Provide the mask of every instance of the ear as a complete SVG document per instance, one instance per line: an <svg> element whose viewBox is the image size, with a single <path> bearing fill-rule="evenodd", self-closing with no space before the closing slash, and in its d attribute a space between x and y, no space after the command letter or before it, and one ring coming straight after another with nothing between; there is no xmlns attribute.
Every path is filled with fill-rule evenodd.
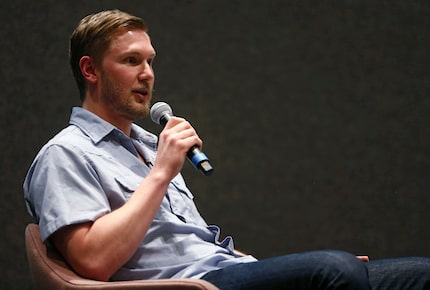
<svg viewBox="0 0 430 290"><path fill-rule="evenodd" d="M83 76L88 82L93 83L97 82L98 76L97 78L96 67L93 60L90 56L84 56L80 59L79 63L80 69Z"/></svg>

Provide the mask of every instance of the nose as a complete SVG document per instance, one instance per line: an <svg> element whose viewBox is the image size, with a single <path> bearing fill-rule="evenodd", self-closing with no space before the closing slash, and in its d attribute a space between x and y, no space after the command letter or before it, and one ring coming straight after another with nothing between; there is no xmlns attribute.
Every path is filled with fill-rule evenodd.
<svg viewBox="0 0 430 290"><path fill-rule="evenodd" d="M154 78L154 74L153 69L151 64L147 62L144 62L142 66L141 72L140 72L139 76L139 80L153 80Z"/></svg>

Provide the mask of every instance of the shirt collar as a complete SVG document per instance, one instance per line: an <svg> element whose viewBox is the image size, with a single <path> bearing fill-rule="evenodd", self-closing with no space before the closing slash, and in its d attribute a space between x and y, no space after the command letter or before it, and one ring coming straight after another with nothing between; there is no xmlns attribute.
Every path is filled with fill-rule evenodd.
<svg viewBox="0 0 430 290"><path fill-rule="evenodd" d="M95 114L87 110L80 107L73 107L70 119L69 124L74 125L78 127L97 144L99 142L104 138L114 132L114 135L123 134L120 130L108 122L104 120ZM131 135L133 139L140 140L145 143L153 147L156 147L157 141L157 137L153 134L136 125L137 124L132 124L131 131Z"/></svg>

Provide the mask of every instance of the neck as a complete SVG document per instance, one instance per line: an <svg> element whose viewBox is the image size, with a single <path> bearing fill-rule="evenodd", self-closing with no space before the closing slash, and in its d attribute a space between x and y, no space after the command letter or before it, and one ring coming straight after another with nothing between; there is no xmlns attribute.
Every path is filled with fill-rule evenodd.
<svg viewBox="0 0 430 290"><path fill-rule="evenodd" d="M110 110L99 104L96 104L89 99L85 99L81 107L95 114L104 120L108 122L114 126L128 136L130 136L131 132L132 121L122 116L120 116L111 112L114 110Z"/></svg>

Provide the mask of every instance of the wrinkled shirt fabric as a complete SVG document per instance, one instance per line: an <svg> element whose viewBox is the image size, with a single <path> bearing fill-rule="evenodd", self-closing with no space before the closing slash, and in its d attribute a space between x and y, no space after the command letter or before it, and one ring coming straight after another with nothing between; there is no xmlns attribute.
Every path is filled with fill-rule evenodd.
<svg viewBox="0 0 430 290"><path fill-rule="evenodd" d="M40 225L42 239L49 245L49 237L59 229L69 225L92 221L124 205L142 181L147 176L156 157L157 137L133 123L130 137L89 111L76 106L72 111L68 126L51 139L38 153L29 170L24 183L24 195L27 209L36 223ZM179 173L171 182L150 228L141 244L129 261L113 275L112 280L156 279L167 278L199 278L208 272L236 264L257 261L253 256L241 256L234 253L234 246L232 238L228 237L219 242L220 230L217 226L208 225L200 215L193 201L193 195L186 185L182 177ZM138 151L145 159L145 163L138 158Z"/></svg>

